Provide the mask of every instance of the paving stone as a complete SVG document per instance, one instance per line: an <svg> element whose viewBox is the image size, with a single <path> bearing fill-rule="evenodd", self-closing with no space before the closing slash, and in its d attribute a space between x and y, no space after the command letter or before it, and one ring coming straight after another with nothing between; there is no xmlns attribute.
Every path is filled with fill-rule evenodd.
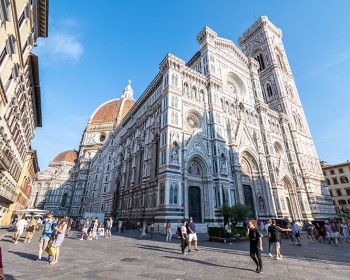
<svg viewBox="0 0 350 280"><path fill-rule="evenodd" d="M264 274L255 273L255 265L249 255L249 242L241 242L231 245L207 241L205 235L201 236L199 243L199 253L192 252L182 255L179 240L174 239L172 243L164 243L164 236L156 235L155 239L138 239L140 233L136 231L127 231L121 234L115 234L110 238L102 238L90 241L78 241L78 233L73 231L70 237L63 242L59 263L51 267L46 260L39 263L33 262L37 256L39 234L35 235L34 240L28 244L21 243L14 245L9 234L1 240L5 270L8 279L24 280L69 279L166 279L172 280L187 279L265 279L287 280L296 279L349 279L350 271L350 244L346 243L342 247L338 247L322 243L304 242L302 247L294 246L290 240L282 240L282 246L283 261L278 261L269 257L266 251L263 252ZM265 239L263 244L267 249L267 243Z"/></svg>

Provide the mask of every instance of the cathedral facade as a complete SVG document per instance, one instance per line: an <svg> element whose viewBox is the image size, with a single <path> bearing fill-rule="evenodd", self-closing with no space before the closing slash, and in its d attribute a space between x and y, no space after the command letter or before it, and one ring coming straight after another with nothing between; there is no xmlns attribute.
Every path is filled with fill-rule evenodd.
<svg viewBox="0 0 350 280"><path fill-rule="evenodd" d="M101 105L92 116L84 133L75 167L75 184L69 211L71 216L80 216L85 212L102 212L127 220L153 219L159 223L191 216L197 224L220 224L223 220L219 210L225 203L231 206L239 202L248 206L250 217L263 219L288 217L297 221L328 218L335 214L327 184L324 179L315 148L298 94L282 41L282 32L265 17L260 17L239 39L240 49L231 41L220 37L207 26L197 36L199 51L187 62L169 53L160 63L159 72L138 100L134 101L130 83L125 89L121 98L108 106L111 101Z"/></svg>

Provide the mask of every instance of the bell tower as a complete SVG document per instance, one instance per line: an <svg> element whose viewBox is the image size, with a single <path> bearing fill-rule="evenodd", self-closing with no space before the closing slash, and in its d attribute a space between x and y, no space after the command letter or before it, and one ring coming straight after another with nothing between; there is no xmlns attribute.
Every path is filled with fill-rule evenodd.
<svg viewBox="0 0 350 280"><path fill-rule="evenodd" d="M239 38L239 43L245 55L258 61L259 65L259 77L264 100L270 109L279 113L281 133L284 139L285 151L288 156L290 168L293 174L293 192L297 193L298 198L301 203L304 218L309 219L310 209L313 218L327 218L331 215L334 215L334 210L327 185L323 176L318 157L294 80L282 40L282 31L270 22L266 16L262 16L242 35Z"/></svg>

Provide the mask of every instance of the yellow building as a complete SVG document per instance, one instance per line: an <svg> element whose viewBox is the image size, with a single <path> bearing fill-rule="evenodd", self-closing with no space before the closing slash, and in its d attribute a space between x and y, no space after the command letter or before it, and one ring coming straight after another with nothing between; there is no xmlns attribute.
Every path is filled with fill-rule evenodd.
<svg viewBox="0 0 350 280"><path fill-rule="evenodd" d="M36 150L30 149L27 154L24 162L22 171L17 184L16 195L16 202L10 205L9 210L3 220L2 225L9 225L14 210L21 210L27 208L32 189L33 184L39 170Z"/></svg>
<svg viewBox="0 0 350 280"><path fill-rule="evenodd" d="M32 51L38 37L48 37L48 0L0 0L0 7L0 226L11 205L17 201L19 192L17 188L20 183L21 174L27 174L24 167L29 150L31 142L34 137L35 128L42 126L41 107L41 100L38 57Z"/></svg>
<svg viewBox="0 0 350 280"><path fill-rule="evenodd" d="M325 161L321 161L321 166L323 170L323 173L327 182L329 186L330 193L334 204L338 213L345 213L350 214L350 162L348 161L343 163L330 165Z"/></svg>

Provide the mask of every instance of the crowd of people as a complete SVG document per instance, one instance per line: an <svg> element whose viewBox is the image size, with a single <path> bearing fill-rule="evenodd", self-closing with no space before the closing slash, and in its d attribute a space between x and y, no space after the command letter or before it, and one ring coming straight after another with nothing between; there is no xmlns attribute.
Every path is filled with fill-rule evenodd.
<svg viewBox="0 0 350 280"><path fill-rule="evenodd" d="M267 220L265 223L259 220L250 220L246 222L246 235L250 242L250 256L256 265L256 273L263 273L263 265L261 255L263 251L263 242L264 232L267 239L268 248L267 255L273 258L272 249L275 248L275 260L282 260L281 247L281 238L290 238L295 245L302 246L300 230L305 231L307 238L310 242L324 242L333 243L337 246L341 246L343 242L350 242L350 221L343 220L330 223L329 221L309 222L304 222L302 227L293 221ZM80 230L80 240L96 240L101 237L108 238L112 236L112 228L119 232L123 231L125 226L121 220L115 221L110 217L101 222L96 218L90 217L73 220L72 218L64 217L59 218L49 214L47 218L35 217L26 218L20 216L16 219L15 226L16 231L13 237L14 244L18 244L19 240L25 231L26 233L23 243L31 242L36 231L42 231L39 242L39 249L37 262L41 261L43 253L47 251L49 264L54 265L58 263L61 248L65 238L69 233L72 227ZM192 217L188 219L179 220L176 226L176 234L181 241L181 251L184 255L192 251L192 241L194 246L194 251L198 252L198 243L196 227ZM138 223L136 228L141 228L141 234L139 238L144 238L148 236L153 240L155 232L155 223L153 219L150 223L143 221L142 226ZM165 242L172 242L172 222L170 219L165 226ZM232 245L232 223L227 223L224 227L225 231L226 243ZM0 247L0 278L2 274L1 253Z"/></svg>

